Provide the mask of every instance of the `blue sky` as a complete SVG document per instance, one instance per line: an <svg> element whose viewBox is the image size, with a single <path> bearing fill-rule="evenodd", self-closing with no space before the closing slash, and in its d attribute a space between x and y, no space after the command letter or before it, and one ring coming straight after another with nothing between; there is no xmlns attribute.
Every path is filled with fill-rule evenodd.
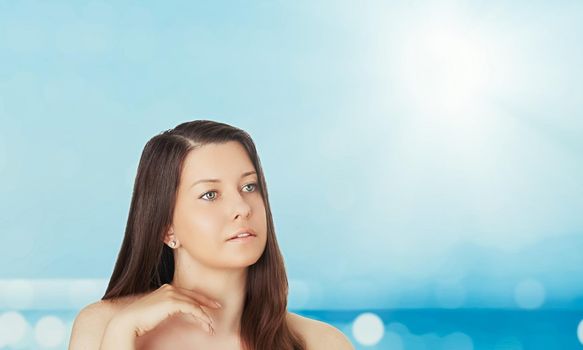
<svg viewBox="0 0 583 350"><path fill-rule="evenodd" d="M0 202L0 236L5 250L0 256L0 279L22 279L17 291L54 279L92 279L98 287L109 277L122 239L137 161L147 139L188 119L215 119L246 129L255 139L266 174L277 232L291 281L290 304L310 308L415 307L582 307L583 286L577 279L583 271L583 156L583 91L582 2L470 1L422 2L328 2L296 1L139 3L135 2L21 2L0 2Z"/></svg>

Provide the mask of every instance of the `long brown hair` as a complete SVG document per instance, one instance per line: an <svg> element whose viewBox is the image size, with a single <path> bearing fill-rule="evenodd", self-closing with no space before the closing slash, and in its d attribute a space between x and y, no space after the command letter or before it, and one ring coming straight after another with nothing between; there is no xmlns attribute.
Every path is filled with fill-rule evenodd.
<svg viewBox="0 0 583 350"><path fill-rule="evenodd" d="M163 236L171 225L183 162L189 152L193 149L209 143L223 143L236 140L245 148L256 170L259 181L258 186L264 202L267 221L267 241L265 250L256 263L248 267L245 301L241 318L240 340L246 350L305 350L305 343L286 323L288 284L284 263L276 238L264 175L254 143L248 133L230 125L208 120L196 120L178 125L151 138L144 147L137 171L124 238L111 278L102 300L106 300L153 291L163 284L171 282L174 274L174 251L163 243Z"/></svg>

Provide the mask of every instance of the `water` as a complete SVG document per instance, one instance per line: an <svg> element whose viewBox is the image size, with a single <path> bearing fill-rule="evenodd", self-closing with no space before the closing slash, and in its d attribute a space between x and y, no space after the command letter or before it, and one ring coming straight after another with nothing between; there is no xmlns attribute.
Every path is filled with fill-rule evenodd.
<svg viewBox="0 0 583 350"><path fill-rule="evenodd" d="M373 310L383 321L385 330L383 338L375 346L363 346L356 341L353 333L352 322L362 311L307 311L297 312L305 316L332 323L348 336L357 349L418 349L487 350L574 349L583 350L583 346L577 336L577 326L583 319L583 310L538 310L534 311L493 309L462 309L454 310L432 309L401 309L397 310Z"/></svg>
<svg viewBox="0 0 583 350"><path fill-rule="evenodd" d="M332 324L349 337L356 349L369 350L383 349L390 350L446 350L487 350L574 349L583 350L583 346L577 336L577 326L583 319L583 310L539 310L533 311L494 309L460 309L454 310L432 309L399 309L397 310L365 310L343 311L309 310L290 310L298 314ZM77 310L45 310L29 311L18 311L26 320L28 324L20 342L15 345L0 347L2 349L67 349L71 326ZM373 313L381 319L384 330L380 330L380 339L376 344L366 345L366 339L374 339L374 331L365 328L360 335L354 326L355 319L365 313ZM46 322L44 331L38 325L38 321L47 316L57 317L57 323ZM10 332L14 335L14 330L2 329L0 333L3 337ZM54 347L47 346L57 343ZM62 322L60 326L58 320Z"/></svg>

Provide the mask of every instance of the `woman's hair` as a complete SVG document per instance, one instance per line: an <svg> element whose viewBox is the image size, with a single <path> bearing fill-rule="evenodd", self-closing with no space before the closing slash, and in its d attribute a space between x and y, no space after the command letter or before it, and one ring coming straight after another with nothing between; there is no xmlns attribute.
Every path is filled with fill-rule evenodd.
<svg viewBox="0 0 583 350"><path fill-rule="evenodd" d="M219 144L235 140L245 148L256 170L259 181L258 186L264 202L267 221L267 240L265 250L256 263L248 267L244 303L241 319L240 340L246 350L293 350L306 348L303 340L293 332L286 322L288 283L283 258L277 243L264 175L254 143L247 132L227 124L206 120L197 120L181 124L157 135L148 141L143 150L137 171L125 233L121 248L103 300L144 293L155 290L163 284L171 282L174 274L174 251L163 243L163 237L171 225L183 162L190 151L206 144Z"/></svg>

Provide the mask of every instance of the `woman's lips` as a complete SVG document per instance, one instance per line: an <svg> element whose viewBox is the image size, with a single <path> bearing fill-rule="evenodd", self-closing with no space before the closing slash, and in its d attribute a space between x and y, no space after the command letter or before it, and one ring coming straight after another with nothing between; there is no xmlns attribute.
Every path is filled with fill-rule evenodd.
<svg viewBox="0 0 583 350"><path fill-rule="evenodd" d="M238 230L238 231L231 235L231 238L227 239L227 241L233 239L242 234L250 234L254 236L256 236L255 231L249 227L243 227Z"/></svg>
<svg viewBox="0 0 583 350"><path fill-rule="evenodd" d="M237 242L244 243L249 242L256 238L256 236L252 235L248 235L250 236L243 237L239 237L233 238L228 240L228 242Z"/></svg>

